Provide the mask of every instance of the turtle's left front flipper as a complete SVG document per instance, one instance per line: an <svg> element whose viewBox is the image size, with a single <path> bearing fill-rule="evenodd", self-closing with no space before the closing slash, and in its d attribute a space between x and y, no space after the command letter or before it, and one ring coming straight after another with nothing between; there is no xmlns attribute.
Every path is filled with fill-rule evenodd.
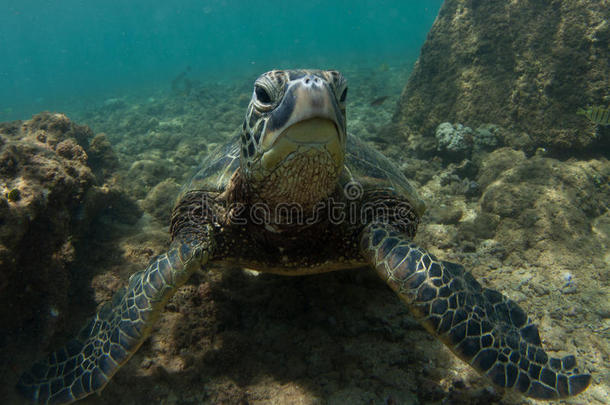
<svg viewBox="0 0 610 405"><path fill-rule="evenodd" d="M361 237L361 253L375 268L378 273L408 306L414 317L431 333L436 336L456 354L480 372L490 377L493 383L501 387L512 388L532 398L543 399L563 398L581 393L589 384L592 376L578 372L574 356L559 358L550 358L542 348L537 328L518 305L496 291L482 287L462 266L439 260L410 241L390 225L383 223L367 225Z"/></svg>

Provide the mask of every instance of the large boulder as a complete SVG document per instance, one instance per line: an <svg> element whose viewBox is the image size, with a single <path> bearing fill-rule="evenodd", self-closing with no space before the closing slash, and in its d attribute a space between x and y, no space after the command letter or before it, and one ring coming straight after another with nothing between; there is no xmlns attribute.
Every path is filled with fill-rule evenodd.
<svg viewBox="0 0 610 405"><path fill-rule="evenodd" d="M90 230L93 219L108 208L112 202L123 210L133 206L132 223L140 216L135 202L130 205L119 189L101 184L109 169L105 164L116 164L112 159L97 159L98 178L89 164L89 156L94 157L103 153L106 158L112 155L109 143L100 148L101 138L95 137L89 127L72 123L65 115L45 112L34 116L31 120L0 123L0 317L4 333L0 334L0 348L25 329L42 341L52 336L67 314L69 288L77 275L71 273L70 266L80 253L77 245L81 240L92 237Z"/></svg>
<svg viewBox="0 0 610 405"><path fill-rule="evenodd" d="M607 5L597 0L566 1L558 0L494 1L469 0L446 0L429 34L413 72L403 92L394 117L394 125L416 151L431 154L435 152L434 134L438 125L444 122L460 122L473 128L486 123L496 124L529 139L530 148L543 147L553 152L563 154L589 150L610 145L610 127L597 127L582 116L576 115L577 108L589 105L607 106L610 101L610 65L608 54L610 43L610 28ZM524 145L514 145L508 140L508 146L519 147Z"/></svg>

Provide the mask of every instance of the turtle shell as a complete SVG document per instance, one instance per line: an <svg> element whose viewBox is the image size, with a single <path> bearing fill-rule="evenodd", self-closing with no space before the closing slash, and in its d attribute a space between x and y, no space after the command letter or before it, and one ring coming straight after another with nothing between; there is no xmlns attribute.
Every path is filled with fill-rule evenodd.
<svg viewBox="0 0 610 405"><path fill-rule="evenodd" d="M411 203L416 213L421 217L425 210L425 204L418 194L416 190L392 161L375 149L349 133L347 138L346 153L344 162L345 168L340 181L346 193L350 192L347 188L349 183L356 184L364 190L377 189L390 189Z"/></svg>
<svg viewBox="0 0 610 405"><path fill-rule="evenodd" d="M346 154L344 162L344 171L340 179L340 186L345 188L350 184L358 185L363 190L389 188L410 202L419 216L424 215L425 205L418 195L415 189L392 161L376 150L349 133L346 144ZM240 164L240 141L239 136L235 136L225 144L219 147L205 158L199 170L184 186L180 194L178 202L187 191L195 190L204 190L214 192L221 192L225 190L233 174L238 168Z"/></svg>
<svg viewBox="0 0 610 405"><path fill-rule="evenodd" d="M226 143L218 147L206 156L198 170L183 187L177 201L180 201L187 192L194 190L204 190L214 192L221 192L225 190L234 172L239 168L240 162L240 140L239 135L235 135Z"/></svg>

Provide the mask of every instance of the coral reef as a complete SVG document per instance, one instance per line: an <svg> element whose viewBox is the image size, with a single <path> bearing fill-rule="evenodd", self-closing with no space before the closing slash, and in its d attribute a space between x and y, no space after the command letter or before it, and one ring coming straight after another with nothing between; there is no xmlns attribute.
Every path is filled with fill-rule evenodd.
<svg viewBox="0 0 610 405"><path fill-rule="evenodd" d="M610 146L610 128L602 127L596 137L595 124L575 114L578 108L587 105L607 105L610 101L610 68L608 56L610 37L607 3L596 0L568 1L514 1L446 0L422 48L419 59L404 90L394 116L395 129L408 141L409 148L430 155L434 153L434 144L429 141L438 125L443 122L460 122L473 127L492 122L517 134L527 134L530 150L543 147L556 154L573 154L584 151L597 151ZM524 145L508 144L517 148ZM539 20L544 15L544 24Z"/></svg>

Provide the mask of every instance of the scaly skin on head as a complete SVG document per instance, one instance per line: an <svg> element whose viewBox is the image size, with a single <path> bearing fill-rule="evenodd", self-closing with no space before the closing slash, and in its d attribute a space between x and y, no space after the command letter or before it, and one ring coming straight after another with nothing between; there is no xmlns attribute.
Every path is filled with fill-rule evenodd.
<svg viewBox="0 0 610 405"><path fill-rule="evenodd" d="M346 135L345 101L347 92L346 80L338 71L294 70L287 71L275 70L263 74L256 80L252 97L242 129L241 142L241 170L255 200L273 206L279 203L296 203L307 209L326 197L334 190L342 168L345 153Z"/></svg>

